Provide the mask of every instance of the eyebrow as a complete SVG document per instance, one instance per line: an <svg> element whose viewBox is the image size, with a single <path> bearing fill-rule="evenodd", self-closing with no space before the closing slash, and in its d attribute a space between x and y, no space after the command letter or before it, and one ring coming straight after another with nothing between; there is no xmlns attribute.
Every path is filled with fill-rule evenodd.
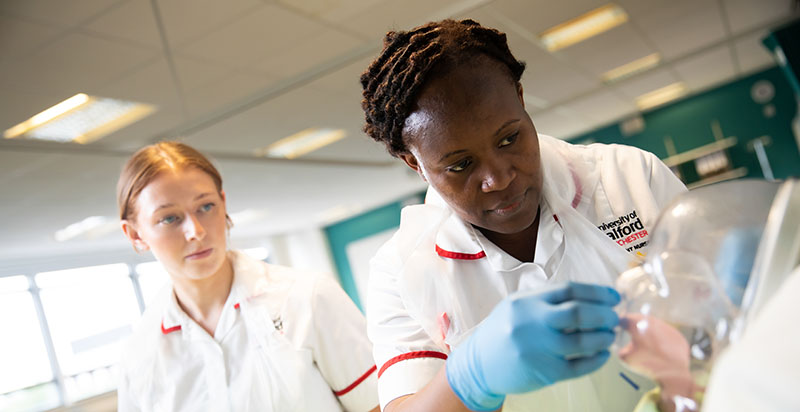
<svg viewBox="0 0 800 412"><path fill-rule="evenodd" d="M205 197L213 195L213 193L209 192L204 192L206 193L202 193L194 198L193 201L196 201L201 199ZM164 204L157 207L154 211L155 212L165 208L168 208L174 206L174 204L170 203L166 204Z"/></svg>
<svg viewBox="0 0 800 412"><path fill-rule="evenodd" d="M503 124L495 131L494 136L498 135L507 127L512 124L520 121L520 119L512 119L507 121ZM463 149L457 149L459 150L452 151L445 154L439 159L439 163L443 161L449 157L467 151Z"/></svg>

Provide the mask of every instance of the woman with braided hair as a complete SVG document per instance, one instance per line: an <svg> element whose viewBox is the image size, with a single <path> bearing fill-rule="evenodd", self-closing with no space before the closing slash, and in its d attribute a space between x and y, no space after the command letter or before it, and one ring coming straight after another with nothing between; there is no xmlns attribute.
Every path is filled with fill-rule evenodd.
<svg viewBox="0 0 800 412"><path fill-rule="evenodd" d="M387 34L383 50L361 77L367 134L403 161L430 185L425 204L404 208L399 229L372 260L367 310L368 332L374 346L380 402L384 411L528 410L535 411L630 411L653 383L624 369L609 352L619 320L613 309L621 297L610 287L632 258L645 252L649 233L661 208L686 187L653 155L631 147L612 145L576 146L538 133L525 109L520 79L526 66L510 53L504 34L470 20L446 20Z"/></svg>

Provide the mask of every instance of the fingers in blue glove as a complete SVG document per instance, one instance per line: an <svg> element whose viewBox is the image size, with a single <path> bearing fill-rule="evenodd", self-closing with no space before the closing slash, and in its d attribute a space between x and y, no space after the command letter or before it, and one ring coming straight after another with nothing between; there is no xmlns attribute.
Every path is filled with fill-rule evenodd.
<svg viewBox="0 0 800 412"><path fill-rule="evenodd" d="M543 299L550 303L555 304L573 300L577 300L612 306L617 305L621 300L618 292L612 288L605 286L573 282L552 286L548 291L543 293Z"/></svg>
<svg viewBox="0 0 800 412"><path fill-rule="evenodd" d="M610 305L590 303L574 300L555 305L548 315L545 319L546 324L555 330L566 331L579 330L583 331L600 330L611 330L619 324L619 317Z"/></svg>

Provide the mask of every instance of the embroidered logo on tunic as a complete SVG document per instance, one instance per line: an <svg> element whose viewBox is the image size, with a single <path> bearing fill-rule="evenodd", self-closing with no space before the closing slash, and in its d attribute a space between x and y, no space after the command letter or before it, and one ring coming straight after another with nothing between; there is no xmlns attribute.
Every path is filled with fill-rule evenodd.
<svg viewBox="0 0 800 412"><path fill-rule="evenodd" d="M630 213L619 216L615 219L597 226L600 230L604 232L608 237L617 242L620 246L625 247L628 252L644 247L649 243L646 239L648 233L638 215L636 210L632 210Z"/></svg>

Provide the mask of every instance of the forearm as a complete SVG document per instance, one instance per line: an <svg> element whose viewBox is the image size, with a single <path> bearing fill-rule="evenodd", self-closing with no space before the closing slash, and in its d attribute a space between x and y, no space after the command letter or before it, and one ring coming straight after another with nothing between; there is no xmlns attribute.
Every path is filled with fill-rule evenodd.
<svg viewBox="0 0 800 412"><path fill-rule="evenodd" d="M384 412L430 411L453 412L470 412L458 398L448 383L445 371L445 366L442 367L432 380L424 387L416 393L398 398L392 401L384 408Z"/></svg>

